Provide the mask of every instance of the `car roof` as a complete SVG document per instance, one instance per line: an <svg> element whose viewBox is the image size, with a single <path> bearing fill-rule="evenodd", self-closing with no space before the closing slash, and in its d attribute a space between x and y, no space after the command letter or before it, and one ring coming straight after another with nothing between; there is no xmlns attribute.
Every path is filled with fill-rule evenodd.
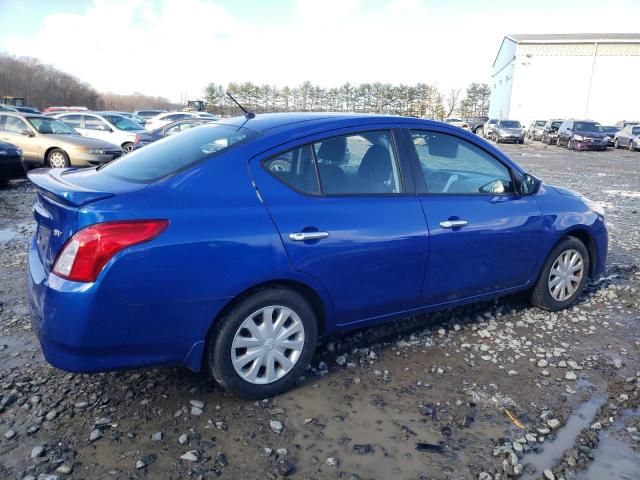
<svg viewBox="0 0 640 480"><path fill-rule="evenodd" d="M328 126L333 123L344 126L353 121L358 121L362 123L382 123L397 122L404 123L419 120L423 122L429 122L434 123L435 121L410 117L370 114L323 112L288 112L286 113L274 113L256 114L254 118L247 119L245 116L240 116L220 119L217 123L238 126L242 126L260 132L266 132L270 130L296 126L317 127Z"/></svg>

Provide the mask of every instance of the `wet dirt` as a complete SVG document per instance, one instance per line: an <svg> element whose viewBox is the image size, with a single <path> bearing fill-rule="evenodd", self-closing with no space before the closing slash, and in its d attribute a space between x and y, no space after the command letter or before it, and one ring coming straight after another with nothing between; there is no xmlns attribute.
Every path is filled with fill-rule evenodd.
<svg viewBox="0 0 640 480"><path fill-rule="evenodd" d="M518 464L531 463L537 470L528 478L540 478L543 469L551 468L558 477L600 478L601 472L615 472L606 477L621 478L639 469L636 407L640 396L640 273L639 154L625 151L575 152L530 143L500 146L530 172L550 183L574 189L606 206L610 240L609 263L605 278L591 284L575 308L553 314L529 307L524 297L516 296L323 339L303 380L294 390L275 398L257 402L239 400L221 391L206 376L175 367L91 375L72 375L47 366L31 329L25 294L26 249L34 228L30 215L34 192L27 181L13 181L0 190L0 478L12 479L49 474L78 479L206 478L257 479L272 478L453 479L506 478L512 471L508 447L530 433L536 440L522 442L524 456L516 458ZM574 427L573 417L581 428L590 412L580 419L580 406L599 395L606 401L594 416L602 429L592 433L600 443ZM441 453L415 450L418 443L434 444ZM551 418L560 421L559 429L541 435ZM202 414L192 412L191 399L204 402ZM272 419L283 423L281 434L269 427ZM519 428L505 413L506 408L525 428ZM43 455L31 458L34 447L44 447ZM196 462L180 458L194 450Z"/></svg>

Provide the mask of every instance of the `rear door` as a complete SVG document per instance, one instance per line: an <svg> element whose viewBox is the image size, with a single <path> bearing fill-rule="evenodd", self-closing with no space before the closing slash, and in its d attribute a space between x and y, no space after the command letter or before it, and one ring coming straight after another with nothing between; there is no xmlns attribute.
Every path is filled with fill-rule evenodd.
<svg viewBox="0 0 640 480"><path fill-rule="evenodd" d="M30 126L22 119L17 117L6 115L0 115L0 140L13 144L21 148L23 152L23 156L24 160L32 162L38 161L42 161L42 153L39 147L39 141L38 137Z"/></svg>
<svg viewBox="0 0 640 480"><path fill-rule="evenodd" d="M119 135L113 132L113 129L101 117L90 115L83 115L83 127L82 134L88 137L99 139L115 144L119 144L117 137Z"/></svg>
<svg viewBox="0 0 640 480"><path fill-rule="evenodd" d="M442 129L417 127L406 131L406 138L414 157L416 176L416 186L430 232L430 252L422 298L425 305L434 305L507 290L527 284L535 273L540 248L542 221L539 209L533 197L519 195L515 192L513 176L508 166L490 152L480 147L476 142Z"/></svg>
<svg viewBox="0 0 640 480"><path fill-rule="evenodd" d="M349 324L413 308L419 301L428 252L429 239L424 217L419 200L412 194L413 186L406 164L401 162L394 131L389 127L368 127L362 131L345 131L313 137L303 143L271 151L252 160L251 168L261 196L279 232L292 266L296 270L319 281L331 296L337 324Z"/></svg>

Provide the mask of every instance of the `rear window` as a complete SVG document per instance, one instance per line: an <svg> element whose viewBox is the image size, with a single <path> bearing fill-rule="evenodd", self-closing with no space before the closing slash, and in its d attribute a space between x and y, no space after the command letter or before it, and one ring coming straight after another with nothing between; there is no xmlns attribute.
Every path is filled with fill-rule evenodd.
<svg viewBox="0 0 640 480"><path fill-rule="evenodd" d="M186 169L200 162L217 156L241 144L258 137L259 133L246 128L216 124L197 127L165 138L134 151L110 163L99 169L99 173L127 181L142 183L150 183Z"/></svg>

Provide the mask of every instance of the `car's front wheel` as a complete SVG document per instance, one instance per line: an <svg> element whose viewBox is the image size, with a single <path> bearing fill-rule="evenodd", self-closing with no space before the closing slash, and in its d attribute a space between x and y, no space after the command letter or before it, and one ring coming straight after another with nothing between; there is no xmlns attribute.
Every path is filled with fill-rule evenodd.
<svg viewBox="0 0 640 480"><path fill-rule="evenodd" d="M278 286L260 290L246 298L232 308L220 319L218 325L208 341L207 356L208 367L213 377L223 388L240 397L251 399L260 399L279 394L294 386L311 360L317 340L317 320L314 311L304 297L294 290Z"/></svg>
<svg viewBox="0 0 640 480"><path fill-rule="evenodd" d="M619 142L617 138L615 138L614 141L614 148L616 149L620 148Z"/></svg>
<svg viewBox="0 0 640 480"><path fill-rule="evenodd" d="M533 290L531 300L534 305L552 311L564 309L572 305L578 298L585 286L588 276L590 261L588 252L583 242L574 237L565 237L550 253L544 265L537 283Z"/></svg>
<svg viewBox="0 0 640 480"><path fill-rule="evenodd" d="M56 148L50 151L47 156L47 161L48 165L52 168L66 168L70 166L70 162L67 154L64 150Z"/></svg>
<svg viewBox="0 0 640 480"><path fill-rule="evenodd" d="M126 153L128 153L134 150L134 143L129 142L122 144L122 150Z"/></svg>

